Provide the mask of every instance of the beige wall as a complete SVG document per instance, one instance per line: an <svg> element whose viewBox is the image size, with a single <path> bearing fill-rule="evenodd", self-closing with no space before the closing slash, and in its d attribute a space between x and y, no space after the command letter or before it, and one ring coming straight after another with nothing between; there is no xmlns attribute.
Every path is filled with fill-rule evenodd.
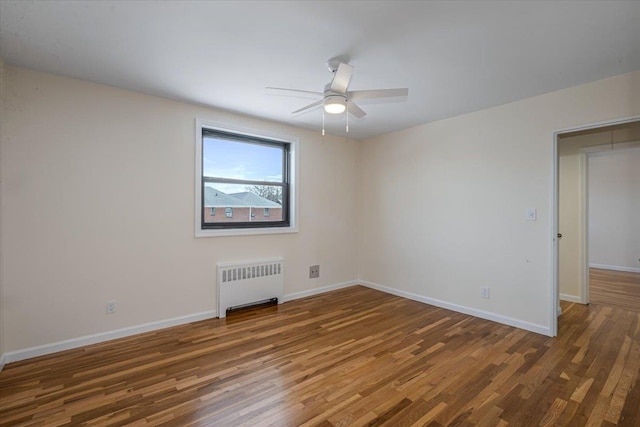
<svg viewBox="0 0 640 427"><path fill-rule="evenodd" d="M559 197L559 207L558 230L562 235L559 244L558 284L561 299L586 302L582 301L581 284L583 278L583 258L581 250L585 236L582 229L583 223L583 198L585 194L582 189L582 165L581 144L573 144L569 141L560 140L558 145L559 165L558 175Z"/></svg>
<svg viewBox="0 0 640 427"><path fill-rule="evenodd" d="M362 149L360 176L361 193L359 247L360 279L395 290L448 303L503 319L514 319L540 330L551 327L552 228L551 223L554 131L640 114L640 72L636 72L389 134L365 142ZM538 221L525 221L526 207L537 207ZM484 286L491 287L491 299L481 299L479 289Z"/></svg>
<svg viewBox="0 0 640 427"><path fill-rule="evenodd" d="M594 154L589 157L589 264L597 266L640 272L640 148L609 151Z"/></svg>
<svg viewBox="0 0 640 427"><path fill-rule="evenodd" d="M359 142L253 119L216 110L8 66L4 74L5 92L2 115L2 216L3 292L2 304L4 331L2 352L9 352L64 340L170 318L215 310L215 262L249 260L283 256L286 260L285 295L357 279L356 237L356 195ZM194 239L194 118L199 118L299 137L299 232L291 234ZM308 266L321 265L321 279L308 280ZM117 314L105 315L105 302L110 299L117 300ZM327 205L340 206L340 215L328 217L322 213Z"/></svg>
<svg viewBox="0 0 640 427"><path fill-rule="evenodd" d="M559 167L559 230L563 235L559 245L559 291L562 299L584 302L588 302L582 292L583 284L586 279L586 260L582 250L586 245L584 241L587 237L583 229L583 225L586 220L583 207L586 188L583 178L586 158L583 149L590 147L596 147L610 144L612 140L614 145L618 146L638 137L640 133L640 126L636 123L614 127L610 130L602 130L598 129L561 136L558 141Z"/></svg>

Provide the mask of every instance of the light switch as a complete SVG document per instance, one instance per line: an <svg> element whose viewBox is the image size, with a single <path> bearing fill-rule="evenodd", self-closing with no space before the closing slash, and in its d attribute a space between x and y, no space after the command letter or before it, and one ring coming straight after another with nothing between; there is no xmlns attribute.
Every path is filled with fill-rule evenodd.
<svg viewBox="0 0 640 427"><path fill-rule="evenodd" d="M537 219L537 209L535 208L527 208L526 211L525 215L527 221L536 221Z"/></svg>

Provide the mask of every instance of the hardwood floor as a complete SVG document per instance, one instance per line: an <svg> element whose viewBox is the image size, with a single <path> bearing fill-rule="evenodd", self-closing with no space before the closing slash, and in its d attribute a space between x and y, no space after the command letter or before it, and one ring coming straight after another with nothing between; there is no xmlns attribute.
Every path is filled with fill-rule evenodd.
<svg viewBox="0 0 640 427"><path fill-rule="evenodd" d="M590 306L563 303L559 337L550 338L357 286L226 318L204 321L7 365L0 375L0 426L66 425L267 426L337 426L356 425L423 426L619 425L640 426L640 313L595 304Z"/></svg>
<svg viewBox="0 0 640 427"><path fill-rule="evenodd" d="M635 311L640 311L640 273L622 272L618 271L589 268L589 298L591 303L596 304L600 304Z"/></svg>

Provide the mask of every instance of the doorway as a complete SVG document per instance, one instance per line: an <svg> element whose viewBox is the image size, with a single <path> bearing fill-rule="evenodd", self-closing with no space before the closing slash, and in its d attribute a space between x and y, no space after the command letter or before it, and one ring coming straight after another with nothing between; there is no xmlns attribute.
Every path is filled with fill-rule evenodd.
<svg viewBox="0 0 640 427"><path fill-rule="evenodd" d="M588 229L589 279L586 290L589 297L589 302L640 312L640 223L637 216L640 208L640 130L636 135L629 133L628 137L614 149L593 151L587 150L588 173L585 178L588 190Z"/></svg>
<svg viewBox="0 0 640 427"><path fill-rule="evenodd" d="M629 119L559 132L555 134L555 167L554 180L555 192L553 248L553 266L555 296L558 303L558 316L561 312L560 305L561 300L586 304L590 303L590 264L598 264L590 259L589 240L589 168L590 160L599 156L603 158L612 153L618 154L625 150L640 146L640 122L638 118ZM599 229L598 232L601 236L605 230Z"/></svg>

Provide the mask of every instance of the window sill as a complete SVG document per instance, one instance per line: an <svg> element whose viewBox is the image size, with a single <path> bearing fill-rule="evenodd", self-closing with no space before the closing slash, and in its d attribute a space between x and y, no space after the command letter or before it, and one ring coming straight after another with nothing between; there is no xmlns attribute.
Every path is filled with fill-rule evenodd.
<svg viewBox="0 0 640 427"><path fill-rule="evenodd" d="M269 228L259 228L237 229L210 229L204 230L200 229L196 229L195 234L196 238L214 237L237 236L259 235L276 234L284 234L297 233L298 231L297 227L271 227Z"/></svg>

